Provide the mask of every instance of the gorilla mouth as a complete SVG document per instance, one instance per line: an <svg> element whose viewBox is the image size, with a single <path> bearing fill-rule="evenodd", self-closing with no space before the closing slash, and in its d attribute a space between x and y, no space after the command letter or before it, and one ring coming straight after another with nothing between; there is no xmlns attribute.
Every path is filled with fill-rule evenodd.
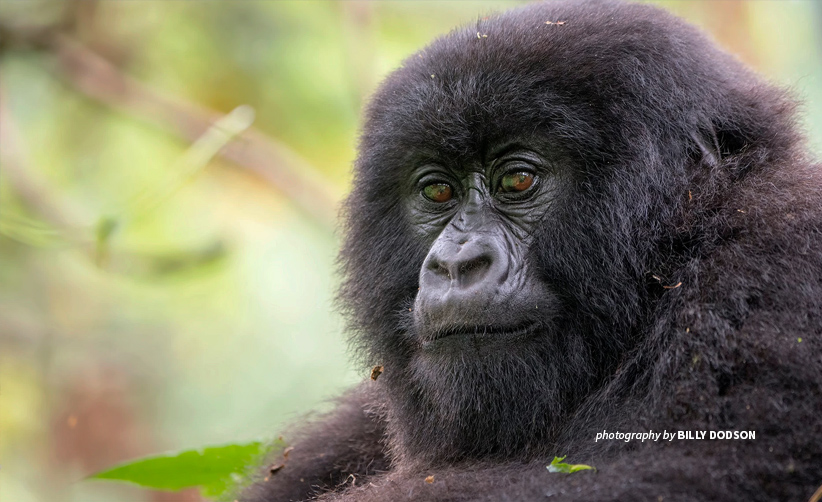
<svg viewBox="0 0 822 502"><path fill-rule="evenodd" d="M448 339L464 339L468 338L477 341L508 340L527 337L533 334L537 329L537 323L529 323L513 326L496 326L492 325L476 326L447 326L439 329L422 338L422 343L424 347L428 346L433 343Z"/></svg>

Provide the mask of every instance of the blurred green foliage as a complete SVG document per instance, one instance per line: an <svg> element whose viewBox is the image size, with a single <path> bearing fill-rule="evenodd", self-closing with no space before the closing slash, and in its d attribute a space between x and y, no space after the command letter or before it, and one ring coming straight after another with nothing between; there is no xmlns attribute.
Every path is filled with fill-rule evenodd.
<svg viewBox="0 0 822 502"><path fill-rule="evenodd" d="M194 487L200 488L203 497L218 497L228 492L248 473L248 468L267 450L260 441L246 444L235 444L147 457L124 464L90 476L88 480L106 480L132 483L142 487L173 491ZM272 448L282 447L282 440L276 445L271 445Z"/></svg>
<svg viewBox="0 0 822 502"><path fill-rule="evenodd" d="M0 452L2 499L18 502L197 501L196 491L165 494L106 484L74 483L85 475L149 453L275 435L303 413L329 406L325 401L368 374L348 361L341 319L334 313L335 257L339 237L304 202L334 205L348 188L361 107L378 82L405 57L444 31L520 1L243 1L173 2L169 1L11 0L0 3ZM804 119L814 151L822 150L822 7L813 1L693 1L659 2L710 31L722 45L804 100ZM190 163L206 130L193 125L198 112L224 115L244 104L255 110L254 136L242 135L233 144L234 161L209 155ZM145 193L162 195L146 206L132 205ZM256 151L255 166L235 160ZM133 77L138 93L117 79ZM213 137L200 145L222 147Z"/></svg>

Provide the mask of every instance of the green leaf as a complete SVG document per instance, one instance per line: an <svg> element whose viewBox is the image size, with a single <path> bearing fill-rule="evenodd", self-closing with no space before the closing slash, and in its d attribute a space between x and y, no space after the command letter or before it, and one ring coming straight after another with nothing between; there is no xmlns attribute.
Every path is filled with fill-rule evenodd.
<svg viewBox="0 0 822 502"><path fill-rule="evenodd" d="M596 471L596 468L583 464L570 464L561 462L567 457L565 456L561 457L554 457L550 465L546 466L549 472L566 473L572 473L584 470L592 470Z"/></svg>
<svg viewBox="0 0 822 502"><path fill-rule="evenodd" d="M205 497L217 497L235 485L236 479L245 474L248 468L268 447L259 442L244 444L234 444L204 448L142 458L90 476L85 479L100 480L109 480L126 482L153 489L174 491L192 487L199 487ZM270 447L282 447L282 441L277 441Z"/></svg>

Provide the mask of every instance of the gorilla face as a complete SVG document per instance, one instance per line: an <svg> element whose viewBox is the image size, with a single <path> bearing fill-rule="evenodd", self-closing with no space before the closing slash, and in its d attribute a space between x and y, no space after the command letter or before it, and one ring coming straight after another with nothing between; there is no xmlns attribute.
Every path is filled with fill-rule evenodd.
<svg viewBox="0 0 822 502"><path fill-rule="evenodd" d="M535 142L508 141L478 151L474 159L459 162L444 156L428 158L411 168L408 181L410 189L404 205L407 220L428 250L419 268L419 286L404 336L408 359L396 361L397 378L387 378L397 407L396 423L411 423L415 426L392 430L394 440L401 442L403 451L413 451L416 457L443 461L527 449L529 441L542 439L568 399L560 382L569 377L579 383L590 378L589 366L579 359L584 350L577 335L566 335L560 339L554 322L560 301L540 275L531 256L535 233L563 190L562 175ZM579 361L577 368L569 372L570 361Z"/></svg>
<svg viewBox="0 0 822 502"><path fill-rule="evenodd" d="M528 258L536 227L550 206L559 185L557 174L541 154L517 142L496 146L483 153L478 161L466 166L450 166L445 162L429 161L413 169L411 175L411 193L407 202L407 209L411 223L425 241L432 243L419 273L419 288L414 305L413 331L423 354L451 353L458 356L462 351L492 345L496 350L521 343L545 330L543 324L557 301L539 278Z"/></svg>

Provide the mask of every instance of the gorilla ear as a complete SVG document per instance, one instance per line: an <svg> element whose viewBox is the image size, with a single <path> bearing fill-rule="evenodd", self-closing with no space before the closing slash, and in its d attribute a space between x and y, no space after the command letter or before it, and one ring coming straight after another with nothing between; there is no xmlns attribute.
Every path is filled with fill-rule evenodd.
<svg viewBox="0 0 822 502"><path fill-rule="evenodd" d="M700 130L691 132L691 137L698 150L700 158L696 159L700 163L702 163L708 167L713 168L719 165L722 157L720 143L720 138L712 127L708 130Z"/></svg>
<svg viewBox="0 0 822 502"><path fill-rule="evenodd" d="M701 156L701 162L710 167L716 167L721 162L723 158L742 153L744 152L748 144L741 131L728 130L727 128L722 128L712 124L708 130L702 129L691 133L691 138L696 146Z"/></svg>

